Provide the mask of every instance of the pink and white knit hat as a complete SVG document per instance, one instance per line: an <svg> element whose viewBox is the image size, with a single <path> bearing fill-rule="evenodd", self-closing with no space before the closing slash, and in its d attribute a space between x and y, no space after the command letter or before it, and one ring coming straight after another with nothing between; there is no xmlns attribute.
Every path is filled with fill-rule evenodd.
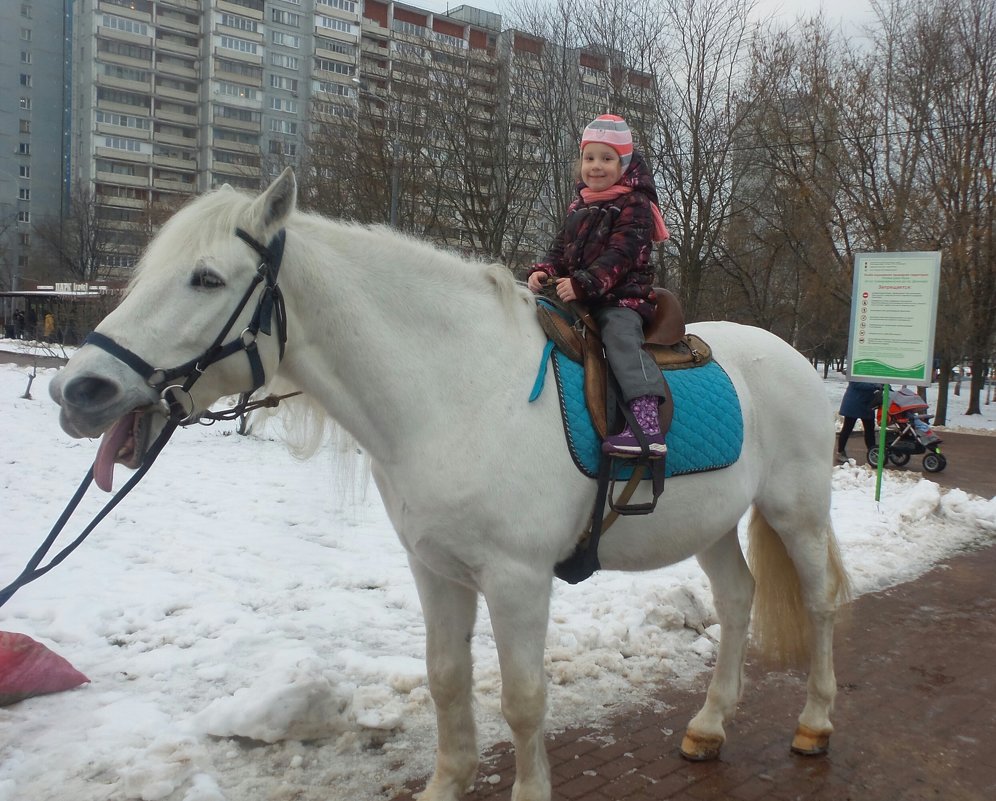
<svg viewBox="0 0 996 801"><path fill-rule="evenodd" d="M622 117L610 114L605 114L599 116L585 128L581 139L580 148L582 152L587 143L603 143L609 145L619 154L623 171L629 166L633 152L633 139L630 129Z"/></svg>

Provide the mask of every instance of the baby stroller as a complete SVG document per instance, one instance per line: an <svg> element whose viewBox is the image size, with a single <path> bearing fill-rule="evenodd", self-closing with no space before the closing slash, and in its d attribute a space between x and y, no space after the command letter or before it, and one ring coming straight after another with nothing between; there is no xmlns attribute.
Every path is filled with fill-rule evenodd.
<svg viewBox="0 0 996 801"><path fill-rule="evenodd" d="M941 472L946 466L946 458L941 454L939 445L943 441L929 427L928 422L932 416L927 414L928 405L921 397L911 390L904 388L890 393L890 403L886 428L886 460L897 466L905 466L913 455L925 454L922 461L924 471L932 473ZM878 465L878 446L868 450L867 458L870 465ZM881 399L879 399L879 424L882 425Z"/></svg>

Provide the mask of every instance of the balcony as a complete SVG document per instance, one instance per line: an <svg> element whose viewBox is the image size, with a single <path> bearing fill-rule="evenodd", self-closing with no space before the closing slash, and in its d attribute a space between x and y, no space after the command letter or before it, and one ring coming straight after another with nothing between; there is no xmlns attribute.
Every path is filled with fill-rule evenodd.
<svg viewBox="0 0 996 801"><path fill-rule="evenodd" d="M162 51L184 56L191 57L197 59L200 55L200 51L199 44L192 44L187 41L187 37L179 38L168 36L162 36L156 38L156 47Z"/></svg>
<svg viewBox="0 0 996 801"><path fill-rule="evenodd" d="M212 163L211 168L215 173L219 173L246 178L257 178L262 176L262 169L258 166L230 164L214 160Z"/></svg>
<svg viewBox="0 0 996 801"><path fill-rule="evenodd" d="M148 175L132 175L114 172L101 171L97 171L95 179L98 184L102 184L142 187L147 187L149 180Z"/></svg>
<svg viewBox="0 0 996 801"><path fill-rule="evenodd" d="M153 178L153 187L158 190L184 194L191 194L195 192L196 188L196 183L171 179L161 178Z"/></svg>
<svg viewBox="0 0 996 801"><path fill-rule="evenodd" d="M151 72L150 79L146 81L138 81L120 78L104 74L98 74L95 79L96 86L122 90L144 95L150 95L152 91Z"/></svg>
<svg viewBox="0 0 996 801"><path fill-rule="evenodd" d="M194 173L197 169L197 163L195 159L187 159L176 157L158 155L153 157L153 163L155 168L165 168L178 171Z"/></svg>
<svg viewBox="0 0 996 801"><path fill-rule="evenodd" d="M219 57L239 61L257 66L262 66L263 62L263 57L257 54L248 53L232 49L224 48L217 44L212 47L212 53L215 57Z"/></svg>
<svg viewBox="0 0 996 801"><path fill-rule="evenodd" d="M254 19L261 22L264 18L264 12L261 10L256 10L222 0L218 0L217 5L217 11L226 12Z"/></svg>
<svg viewBox="0 0 996 801"><path fill-rule="evenodd" d="M158 108L155 113L155 118L160 121L177 123L188 126L197 126L198 122L196 108L193 113L187 113L179 110L166 108Z"/></svg>
<svg viewBox="0 0 996 801"><path fill-rule="evenodd" d="M194 137L190 137L177 134L162 132L156 132L154 139L155 142L167 145L172 145L194 149L197 149L197 139Z"/></svg>
<svg viewBox="0 0 996 801"><path fill-rule="evenodd" d="M199 101L199 97L198 93L179 89L174 87L159 85L157 83L156 92L157 97L174 100L185 103L196 105Z"/></svg>
<svg viewBox="0 0 996 801"><path fill-rule="evenodd" d="M179 77L198 80L198 71L194 62L190 62L189 65L175 62L168 58L158 60L155 65L155 71L162 74Z"/></svg>
<svg viewBox="0 0 996 801"><path fill-rule="evenodd" d="M235 118L227 117L215 114L212 120L212 124L218 127L259 134L261 131L261 121L247 121Z"/></svg>
<svg viewBox="0 0 996 801"><path fill-rule="evenodd" d="M200 26L196 23L191 23L181 18L168 14L160 13L156 19L156 26L162 29L175 31L195 36L199 36L200 32Z"/></svg>

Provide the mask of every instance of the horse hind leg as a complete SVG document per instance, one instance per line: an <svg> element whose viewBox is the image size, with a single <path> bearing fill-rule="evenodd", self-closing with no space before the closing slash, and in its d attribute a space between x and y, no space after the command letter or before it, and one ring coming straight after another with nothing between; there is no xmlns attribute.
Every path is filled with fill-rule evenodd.
<svg viewBox="0 0 996 801"><path fill-rule="evenodd" d="M796 754L819 755L827 752L833 728L830 717L837 689L833 665L833 631L836 609L850 598L850 585L842 564L829 514L822 519L795 525L785 516L755 508L750 526L751 566L759 589L755 601L755 638L763 655L779 664L802 665L809 656L806 705L799 717L791 748Z"/></svg>
<svg viewBox="0 0 996 801"><path fill-rule="evenodd" d="M477 613L477 592L465 586L442 577L410 557L409 561L417 586L426 627L426 661L430 691L436 711L438 739L435 769L427 788L417 797L422 801L457 801L472 783L477 770L478 758L472 702L472 671L471 640Z"/></svg>
<svg viewBox="0 0 996 801"><path fill-rule="evenodd" d="M717 758L725 739L724 726L734 715L743 688L743 673L754 584L737 537L738 532L734 529L696 557L709 579L721 628L721 636L716 664L707 692L705 704L689 723L680 748L681 755L692 761L703 761Z"/></svg>

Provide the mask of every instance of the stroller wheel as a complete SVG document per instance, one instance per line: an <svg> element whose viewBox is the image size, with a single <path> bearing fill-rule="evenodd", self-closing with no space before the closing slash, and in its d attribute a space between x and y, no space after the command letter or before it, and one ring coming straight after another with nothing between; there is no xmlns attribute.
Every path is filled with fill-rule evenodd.
<svg viewBox="0 0 996 801"><path fill-rule="evenodd" d="M876 446L871 448L867 452L867 464L874 469L877 468L878 460L879 448ZM888 458L886 458L885 463L886 465L888 462ZM885 454L888 457L888 449Z"/></svg>
<svg viewBox="0 0 996 801"><path fill-rule="evenodd" d="M932 473L941 472L946 466L946 459L942 454L932 452L927 454L923 458L923 467L925 471Z"/></svg>
<svg viewBox="0 0 996 801"><path fill-rule="evenodd" d="M896 466L901 467L907 464L911 458L911 454L907 452L902 452L888 451L887 454L889 460Z"/></svg>

